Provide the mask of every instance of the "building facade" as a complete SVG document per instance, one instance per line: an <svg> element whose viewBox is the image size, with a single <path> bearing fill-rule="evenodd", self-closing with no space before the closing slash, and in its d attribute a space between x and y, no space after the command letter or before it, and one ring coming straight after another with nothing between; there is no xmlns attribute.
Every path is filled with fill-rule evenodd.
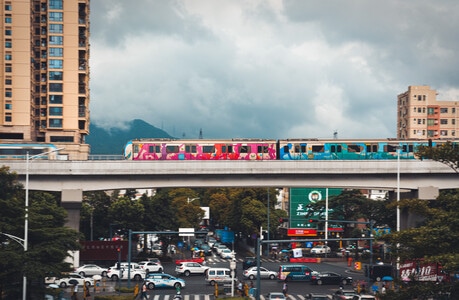
<svg viewBox="0 0 459 300"><path fill-rule="evenodd" d="M458 117L459 101L437 101L437 92L428 86L409 86L407 91L398 95L397 110L397 138L402 139L457 139L458 131Z"/></svg>
<svg viewBox="0 0 459 300"><path fill-rule="evenodd" d="M0 114L0 143L51 143L63 149L60 154L66 154L69 159L88 159L89 147L84 140L89 131L89 0L0 0L2 16L2 28L1 32L2 44L0 48L2 67L0 74L0 87L2 91Z"/></svg>

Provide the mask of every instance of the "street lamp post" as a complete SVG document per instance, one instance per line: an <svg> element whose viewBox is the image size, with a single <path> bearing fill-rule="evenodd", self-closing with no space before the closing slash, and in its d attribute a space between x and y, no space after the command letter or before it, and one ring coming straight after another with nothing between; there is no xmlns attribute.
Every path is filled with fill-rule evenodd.
<svg viewBox="0 0 459 300"><path fill-rule="evenodd" d="M25 254L28 250L28 220L29 198L29 161L39 157L42 156L56 152L65 148L57 148L59 149L54 149L50 151L45 152L30 156L28 150L26 153L26 172L25 195L25 214L24 233L24 237L23 244L24 252ZM27 288L27 278L24 271L23 282L23 300L26 300Z"/></svg>

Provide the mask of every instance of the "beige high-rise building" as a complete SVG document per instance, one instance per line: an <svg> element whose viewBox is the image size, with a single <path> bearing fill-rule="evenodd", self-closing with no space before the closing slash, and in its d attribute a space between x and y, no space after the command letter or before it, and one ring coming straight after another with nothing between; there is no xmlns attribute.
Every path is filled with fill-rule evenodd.
<svg viewBox="0 0 459 300"><path fill-rule="evenodd" d="M89 0L1 0L2 24L1 37L2 41L1 56L0 86L2 91L0 114L0 143L51 143L63 149L60 154L67 154L70 159L87 159L90 147L85 142L85 137L89 132Z"/></svg>
<svg viewBox="0 0 459 300"><path fill-rule="evenodd" d="M457 139L458 132L459 112L459 101L437 101L437 92L428 86L409 86L407 91L398 95L397 110L398 114L397 119L397 138L402 139Z"/></svg>

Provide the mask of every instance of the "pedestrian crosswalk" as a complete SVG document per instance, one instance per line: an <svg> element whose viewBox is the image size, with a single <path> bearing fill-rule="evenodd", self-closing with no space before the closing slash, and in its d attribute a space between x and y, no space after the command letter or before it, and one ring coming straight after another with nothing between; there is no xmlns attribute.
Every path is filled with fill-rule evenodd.
<svg viewBox="0 0 459 300"><path fill-rule="evenodd" d="M215 296L212 294L203 294L199 295L182 295L182 300L215 300ZM150 295L148 299L151 300L172 300L176 296L172 294L173 295ZM289 300L305 300L305 299L304 295L300 295L299 294L295 295L288 295L287 298ZM260 295L260 300L266 300L269 298L265 295ZM250 299L254 300L255 298L251 296ZM223 294L221 298L225 297Z"/></svg>
<svg viewBox="0 0 459 300"><path fill-rule="evenodd" d="M205 262L208 263L225 263L225 262L229 263L231 261L228 259L224 259L217 256L208 256L205 258ZM260 261L263 262L270 262L279 263L280 261L275 259L267 258L261 258ZM236 262L240 263L244 262L242 258L238 258L237 257Z"/></svg>

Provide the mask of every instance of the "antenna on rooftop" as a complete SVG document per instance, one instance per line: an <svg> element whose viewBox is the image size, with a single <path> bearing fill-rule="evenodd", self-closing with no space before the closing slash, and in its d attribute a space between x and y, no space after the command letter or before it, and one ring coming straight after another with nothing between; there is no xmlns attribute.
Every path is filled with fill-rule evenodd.
<svg viewBox="0 0 459 300"><path fill-rule="evenodd" d="M338 130L335 129L333 133L333 137L334 139L338 139Z"/></svg>
<svg viewBox="0 0 459 300"><path fill-rule="evenodd" d="M199 139L203 139L202 127L201 129L200 127L199 135Z"/></svg>

